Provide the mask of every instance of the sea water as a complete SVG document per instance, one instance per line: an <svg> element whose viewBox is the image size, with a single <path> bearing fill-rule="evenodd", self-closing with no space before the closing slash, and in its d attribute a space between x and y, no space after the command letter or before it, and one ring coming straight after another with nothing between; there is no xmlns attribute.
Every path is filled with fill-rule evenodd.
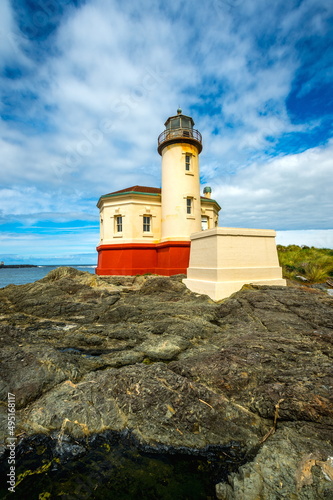
<svg viewBox="0 0 333 500"><path fill-rule="evenodd" d="M0 289L10 284L19 285L30 283L34 282L44 277L52 270L63 266L55 265L43 265L43 266L23 268L0 268ZM96 266L92 265L71 265L70 267L83 271L89 272L94 274Z"/></svg>
<svg viewBox="0 0 333 500"><path fill-rule="evenodd" d="M235 450L231 447L210 446L198 454L195 449L190 453L180 449L162 446L160 452L156 446L142 446L128 433L118 433L110 430L100 434L88 436L83 439L59 438L56 445L54 437L38 434L29 437L17 445L17 450L15 467L16 477L21 479L16 486L14 495L8 491L7 479L8 469L8 450L0 464L0 499L5 500L19 499L108 500L216 500L215 484L226 480L229 474L236 471L244 462L244 458L231 457Z"/></svg>

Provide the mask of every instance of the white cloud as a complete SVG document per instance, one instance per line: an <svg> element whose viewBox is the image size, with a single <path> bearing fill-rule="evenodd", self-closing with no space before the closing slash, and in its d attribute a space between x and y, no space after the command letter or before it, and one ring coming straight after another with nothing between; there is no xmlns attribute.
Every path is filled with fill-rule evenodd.
<svg viewBox="0 0 333 500"><path fill-rule="evenodd" d="M274 159L262 164L254 164L240 171L235 175L223 179L216 177L210 181L213 188L213 197L217 199L224 209L221 215L220 224L228 226L245 227L263 227L277 229L300 229L333 228L333 202L331 194L331 187L333 144L333 139L325 146L314 148L299 154L286 156Z"/></svg>
<svg viewBox="0 0 333 500"><path fill-rule="evenodd" d="M39 190L34 187L14 187L10 188L0 189L0 223L4 224L13 223L22 225L26 228L37 223L39 221L50 221L60 223L75 221L92 221L98 224L98 212L95 199L85 199L82 194L74 188L65 190L57 189L52 192ZM61 230L65 232L66 228Z"/></svg>
<svg viewBox="0 0 333 500"><path fill-rule="evenodd" d="M89 228L84 230L81 228L72 228L70 232L62 234L60 238L55 234L40 234L32 232L28 234L20 234L5 232L0 234L0 245L1 249L0 260L8 261L14 258L18 262L23 262L28 259L33 263L43 263L45 259L50 263L63 259L63 264L69 255L84 254L90 259L86 263L97 261L97 255L95 248L98 241L98 229L93 230Z"/></svg>
<svg viewBox="0 0 333 500"><path fill-rule="evenodd" d="M305 245L308 246L314 246L318 248L333 248L333 230L305 230L303 231L278 231L277 233L276 240L277 244L285 245L285 246L293 244L301 246Z"/></svg>

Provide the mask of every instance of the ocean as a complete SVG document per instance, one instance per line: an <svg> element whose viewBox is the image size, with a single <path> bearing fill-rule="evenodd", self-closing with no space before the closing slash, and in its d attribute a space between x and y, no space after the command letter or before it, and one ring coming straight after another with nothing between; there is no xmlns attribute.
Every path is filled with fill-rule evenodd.
<svg viewBox="0 0 333 500"><path fill-rule="evenodd" d="M0 268L0 289L10 284L19 285L30 283L34 282L44 277L52 270L63 266L55 265L45 265L41 266L28 268ZM89 272L94 274L96 266L92 265L71 265L70 267L83 271Z"/></svg>

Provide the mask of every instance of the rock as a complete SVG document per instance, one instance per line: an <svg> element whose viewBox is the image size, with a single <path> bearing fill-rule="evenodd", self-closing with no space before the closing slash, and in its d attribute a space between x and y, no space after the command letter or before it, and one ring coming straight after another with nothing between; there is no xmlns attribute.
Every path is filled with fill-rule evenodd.
<svg viewBox="0 0 333 500"><path fill-rule="evenodd" d="M322 291L309 288L247 286L226 300L215 303L207 297L194 294L185 288L180 277L141 276L137 277L99 277L68 268L60 268L36 283L19 286L12 285L0 290L0 334L1 350L0 411L3 452L6 443L7 393L14 393L16 405L16 436L20 435L20 446L39 447L38 440L49 439L46 446L53 466L79 460L87 453L86 440L94 447L94 439L108 432L129 436L140 446L169 453L181 450L192 455L217 446L213 462L222 462L225 471L216 478L218 498L230 500L273 499L288 498L315 500L332 496L331 480L332 434L332 385L333 323L332 298Z"/></svg>
<svg viewBox="0 0 333 500"><path fill-rule="evenodd" d="M296 275L295 278L301 280L299 281L308 282L309 280L307 278L300 275Z"/></svg>
<svg viewBox="0 0 333 500"><path fill-rule="evenodd" d="M76 384L66 381L58 385L29 407L20 423L21 429L28 434L36 432L51 433L59 429L77 438L109 429L120 431L130 428L138 440L145 444L153 445L157 443L169 446L184 446L194 448L202 448L210 444L219 444L226 446L232 442L244 452L250 451L267 431L267 425L257 416L232 403L201 385L194 385L185 378L174 373L161 363L155 363L150 365L140 364L114 369L108 369L91 373L84 377Z"/></svg>
<svg viewBox="0 0 333 500"><path fill-rule="evenodd" d="M170 294L176 293L177 295L180 293L184 293L184 295L188 291L186 287L183 283L175 281L175 280L167 277L161 276L155 276L147 279L143 284L140 291L144 295L161 294L172 293Z"/></svg>
<svg viewBox="0 0 333 500"><path fill-rule="evenodd" d="M153 360L171 360L177 356L181 352L190 346L190 342L180 336L171 336L163 335L163 337L155 339L149 340L140 344L139 349L148 357Z"/></svg>
<svg viewBox="0 0 333 500"><path fill-rule="evenodd" d="M304 423L293 426L282 423L278 431L263 445L254 461L241 466L238 472L230 474L227 482L219 483L216 487L217 499L222 500L254 500L258 499L271 500L277 500L282 498L309 499L323 500L333 498L333 457L328 456L328 448L323 438L326 433L326 439L330 440L331 436L322 428Z"/></svg>

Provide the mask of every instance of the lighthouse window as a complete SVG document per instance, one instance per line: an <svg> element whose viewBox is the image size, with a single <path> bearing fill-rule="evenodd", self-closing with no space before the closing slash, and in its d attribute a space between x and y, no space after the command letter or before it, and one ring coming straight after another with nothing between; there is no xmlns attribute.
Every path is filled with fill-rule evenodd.
<svg viewBox="0 0 333 500"><path fill-rule="evenodd" d="M143 216L143 231L146 232L151 232L151 216Z"/></svg>
<svg viewBox="0 0 333 500"><path fill-rule="evenodd" d="M207 230L209 227L208 217L204 216L203 218L202 216L201 223L201 229L203 230Z"/></svg>
<svg viewBox="0 0 333 500"><path fill-rule="evenodd" d="M192 207L193 203L192 202L192 198L188 198L186 199L187 207L187 214L192 214Z"/></svg>
<svg viewBox="0 0 333 500"><path fill-rule="evenodd" d="M117 216L116 219L116 232L118 233L122 232L123 229L123 225L122 216Z"/></svg>
<svg viewBox="0 0 333 500"><path fill-rule="evenodd" d="M178 118L175 118L171 120L170 119L171 129L176 129L180 128L180 118L176 117Z"/></svg>
<svg viewBox="0 0 333 500"><path fill-rule="evenodd" d="M190 154L186 154L185 157L185 169L186 171L190 171L191 167L191 156Z"/></svg>
<svg viewBox="0 0 333 500"><path fill-rule="evenodd" d="M188 118L182 117L182 128L189 128L190 130L191 126L191 120Z"/></svg>

